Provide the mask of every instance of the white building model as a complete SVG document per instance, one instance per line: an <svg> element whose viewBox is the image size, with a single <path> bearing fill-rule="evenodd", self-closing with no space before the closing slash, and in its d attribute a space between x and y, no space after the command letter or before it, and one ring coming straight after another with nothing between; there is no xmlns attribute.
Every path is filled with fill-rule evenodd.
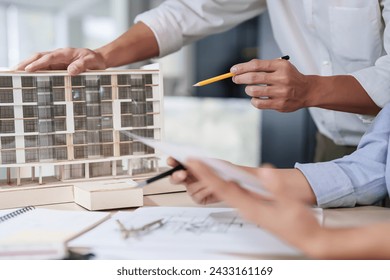
<svg viewBox="0 0 390 280"><path fill-rule="evenodd" d="M0 72L0 171L4 178L0 184L2 187L21 186L26 182L34 181L38 185L45 184L45 179L41 170L50 165L55 167L55 178L60 182L106 177L135 176L158 171L157 158L154 150L120 132L124 130L149 138L160 139L162 131L162 78L159 70L90 71L77 76L69 76L65 71L56 71L32 73L18 72ZM26 167L31 170L29 178L21 178Z"/></svg>

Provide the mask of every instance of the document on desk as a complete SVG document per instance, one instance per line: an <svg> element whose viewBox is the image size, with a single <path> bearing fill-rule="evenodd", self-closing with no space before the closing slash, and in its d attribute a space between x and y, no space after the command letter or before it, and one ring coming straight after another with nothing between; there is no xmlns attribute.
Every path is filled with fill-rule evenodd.
<svg viewBox="0 0 390 280"><path fill-rule="evenodd" d="M301 255L299 251L257 226L242 219L236 210L229 208L174 207L142 207L133 212L119 212L110 219L87 233L69 242L69 247L89 247L98 259L254 259L260 256L273 256L292 257ZM125 240L122 235L117 219L128 229L138 229L147 224L152 224L156 221L161 221L161 224L130 236ZM315 214L321 219L322 211Z"/></svg>
<svg viewBox="0 0 390 280"><path fill-rule="evenodd" d="M154 140L136 135L127 131L121 131L124 135L137 140L161 152L174 158L183 164L190 158L200 160L211 168L224 179L235 181L250 191L258 193L264 196L270 196L269 192L264 188L258 178L250 173L243 170L233 165L221 160L209 157L207 152L201 149L195 147L159 141Z"/></svg>

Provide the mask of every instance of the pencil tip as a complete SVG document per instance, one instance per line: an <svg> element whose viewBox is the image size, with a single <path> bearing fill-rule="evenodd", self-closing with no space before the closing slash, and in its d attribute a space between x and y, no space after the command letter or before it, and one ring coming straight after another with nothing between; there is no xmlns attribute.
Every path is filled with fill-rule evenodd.
<svg viewBox="0 0 390 280"><path fill-rule="evenodd" d="M199 83L197 83L192 86L196 87L199 87Z"/></svg>

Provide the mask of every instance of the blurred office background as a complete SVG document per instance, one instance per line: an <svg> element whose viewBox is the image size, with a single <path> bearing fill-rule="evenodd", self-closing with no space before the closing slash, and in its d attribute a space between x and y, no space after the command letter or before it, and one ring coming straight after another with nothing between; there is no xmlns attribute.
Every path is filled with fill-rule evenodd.
<svg viewBox="0 0 390 280"><path fill-rule="evenodd" d="M244 92L244 87L235 85L229 79L205 87L195 88L191 86L197 81L227 72L233 64L247 61L254 58L272 59L281 55L273 39L268 14L247 21L229 31L206 38L162 59L156 59L126 66L128 68L135 68L147 63L157 62L161 64L164 76L165 108L165 138L170 141L196 145L212 152L212 155L241 164L255 166L265 162L271 163L279 167L292 167L295 162L311 162L313 155L315 127L306 109L284 114L268 110L260 111L252 107L249 99ZM160 4L162 0L33 0L0 0L0 68L9 68L37 52L64 47L84 47L94 49L109 42L127 30L137 14Z"/></svg>

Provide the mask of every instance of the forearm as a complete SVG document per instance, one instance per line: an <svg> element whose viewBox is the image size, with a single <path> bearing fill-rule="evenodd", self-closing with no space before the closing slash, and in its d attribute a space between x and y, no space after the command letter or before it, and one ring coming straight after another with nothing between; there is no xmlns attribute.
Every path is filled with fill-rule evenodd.
<svg viewBox="0 0 390 280"><path fill-rule="evenodd" d="M107 68L120 66L158 56L159 54L159 47L156 39L152 31L148 26L141 22L138 22L132 26L129 30L110 43L100 48L96 49L96 52L100 53L103 57Z"/></svg>
<svg viewBox="0 0 390 280"><path fill-rule="evenodd" d="M369 226L358 228L330 229L324 229L313 239L309 242L303 238L299 239L295 245L303 250L310 257L321 259L390 259L390 224L388 221L387 223L375 224Z"/></svg>
<svg viewBox="0 0 390 280"><path fill-rule="evenodd" d="M309 86L309 96L306 107L317 107L339 111L361 114L375 115L380 111L380 107L377 106L357 80L352 76L348 75L330 76L322 76L308 75L307 79Z"/></svg>
<svg viewBox="0 0 390 280"><path fill-rule="evenodd" d="M276 195L280 194L281 195L289 197L292 199L295 199L311 205L316 204L316 198L314 193L310 185L303 174L299 170L292 168L294 169L273 169L274 174L275 172L275 177L280 178L280 182L277 187L274 191Z"/></svg>
<svg viewBox="0 0 390 280"><path fill-rule="evenodd" d="M256 168L243 166L239 166L246 171L258 177L266 188L270 190L270 192L277 196L280 195L289 197L293 199L296 199L310 205L316 204L316 198L314 193L309 183L306 178L300 170L294 168L292 169L262 168L264 167Z"/></svg>

